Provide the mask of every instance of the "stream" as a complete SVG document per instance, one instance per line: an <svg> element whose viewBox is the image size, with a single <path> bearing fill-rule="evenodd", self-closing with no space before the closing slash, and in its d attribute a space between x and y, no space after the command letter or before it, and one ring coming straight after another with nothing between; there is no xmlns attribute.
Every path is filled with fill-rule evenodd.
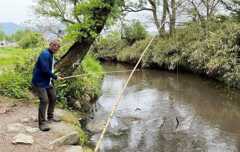
<svg viewBox="0 0 240 152"><path fill-rule="evenodd" d="M133 77L124 93L124 96L113 118L100 147L100 152L236 152L240 151L240 91L231 89L219 83L212 80L202 78L193 74L168 72L155 70L142 70L136 72ZM130 73L114 73L105 75L102 86L102 94L97 101L93 119L88 122L87 127L93 134L91 138L91 143L96 144L106 120L119 93ZM132 68L118 64L104 64L105 71L128 70Z"/></svg>

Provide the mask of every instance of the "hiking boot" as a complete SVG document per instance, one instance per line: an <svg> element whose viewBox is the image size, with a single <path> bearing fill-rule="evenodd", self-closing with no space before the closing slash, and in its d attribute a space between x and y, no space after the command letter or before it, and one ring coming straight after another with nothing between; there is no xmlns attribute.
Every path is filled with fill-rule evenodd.
<svg viewBox="0 0 240 152"><path fill-rule="evenodd" d="M55 122L60 122L61 120L61 119L54 117L52 118L48 118L48 122L50 123Z"/></svg>
<svg viewBox="0 0 240 152"><path fill-rule="evenodd" d="M49 131L50 129L47 124L41 124L40 126L39 124L39 129L42 131Z"/></svg>

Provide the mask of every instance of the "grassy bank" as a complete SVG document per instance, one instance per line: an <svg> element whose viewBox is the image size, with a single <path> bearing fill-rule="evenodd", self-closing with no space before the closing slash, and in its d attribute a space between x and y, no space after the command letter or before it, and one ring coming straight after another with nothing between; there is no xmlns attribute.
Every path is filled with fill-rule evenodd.
<svg viewBox="0 0 240 152"><path fill-rule="evenodd" d="M20 99L25 99L23 100L15 100L18 101L26 101L33 102L27 99L31 99L31 85L32 71L38 55L42 49L41 48L31 49L9 48L0 48L0 67L1 71L0 76L0 96L3 96ZM91 103L96 97L100 95L100 91L103 74L97 74L91 75L84 75L80 77L62 81L56 81L55 86L57 90L58 107L65 108L71 110L69 103L69 101L74 101L74 105L75 103L79 109L74 109L77 111L72 112L64 118L64 121L68 122L74 125L80 136L80 144L84 145L88 143L88 135L82 130L78 120L79 114L83 112L88 112L91 108ZM85 74L98 72L99 73L103 72L103 69L99 63L95 58L91 56L87 56L84 60L80 67L75 71L75 75L81 74ZM73 117L73 113L76 116L78 117Z"/></svg>
<svg viewBox="0 0 240 152"><path fill-rule="evenodd" d="M195 73L202 74L220 81L230 86L240 88L240 75L238 71L240 70L240 63L238 59L240 55L240 24L229 21L221 22L214 21L210 22L206 22L204 27L196 23L190 23L185 25L184 27L178 28L174 36L166 36L155 40L142 61L142 67L157 68L169 70L183 69ZM95 51L98 58L113 60L134 64L139 58L141 53L148 43L151 37L148 37L142 40L138 41L131 45L130 45L119 37L115 38L108 37L102 38L96 46L94 51Z"/></svg>
<svg viewBox="0 0 240 152"><path fill-rule="evenodd" d="M0 67L1 71L0 78L0 95L5 96L17 98L28 98L29 92L31 88L31 83L32 73L33 67L36 61L37 57L42 49L41 48L31 49L9 48L0 48ZM99 75L90 75L64 81L56 83L56 87L58 91L58 98L60 102L63 107L67 107L67 102L68 98L75 98L80 104L84 103L89 102L97 97L100 93L100 89L101 85L102 75L98 74ZM103 70L99 63L91 56L87 56L83 62L82 66L73 74L84 74L96 72L102 72Z"/></svg>

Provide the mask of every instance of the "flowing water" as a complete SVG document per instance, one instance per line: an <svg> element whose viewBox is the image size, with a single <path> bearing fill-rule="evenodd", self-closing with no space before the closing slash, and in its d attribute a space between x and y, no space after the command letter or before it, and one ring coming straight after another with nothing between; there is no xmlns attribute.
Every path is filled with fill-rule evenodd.
<svg viewBox="0 0 240 152"><path fill-rule="evenodd" d="M240 151L240 92L224 87L220 84L211 80L207 80L190 74L179 74L154 70L143 70L135 73L114 116L102 143L100 151L103 152L196 152L235 152ZM99 137L101 129L104 125L105 121L118 94L127 78L130 73L113 73L105 76L102 87L102 95L99 97L93 119L87 124L87 128L95 134L90 138L94 144ZM126 70L130 68L120 65L113 65L104 65L106 71L119 70Z"/></svg>

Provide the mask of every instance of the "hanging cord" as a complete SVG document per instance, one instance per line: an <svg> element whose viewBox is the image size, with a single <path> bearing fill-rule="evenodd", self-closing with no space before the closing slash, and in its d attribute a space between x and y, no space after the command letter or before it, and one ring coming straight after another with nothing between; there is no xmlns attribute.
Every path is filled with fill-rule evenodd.
<svg viewBox="0 0 240 152"><path fill-rule="evenodd" d="M127 87L128 84L137 68L145 54L147 50L148 50L156 36L154 36L150 41L143 52L142 53L138 61L133 69L130 74L126 82L125 83L123 88L122 88L116 101L112 108L111 112L108 117L106 124L103 129L101 133L100 137L97 142L94 152L98 152L99 148L107 129L114 114L117 109L118 106L121 101L122 97L124 92Z"/></svg>
<svg viewBox="0 0 240 152"><path fill-rule="evenodd" d="M76 75L71 76L63 77L63 80L74 78L84 76L93 75L100 74L104 74L119 73L123 73L130 72L133 70L123 70L119 71L113 71L103 72L89 73L82 74ZM136 71L140 71L140 69L136 69Z"/></svg>

